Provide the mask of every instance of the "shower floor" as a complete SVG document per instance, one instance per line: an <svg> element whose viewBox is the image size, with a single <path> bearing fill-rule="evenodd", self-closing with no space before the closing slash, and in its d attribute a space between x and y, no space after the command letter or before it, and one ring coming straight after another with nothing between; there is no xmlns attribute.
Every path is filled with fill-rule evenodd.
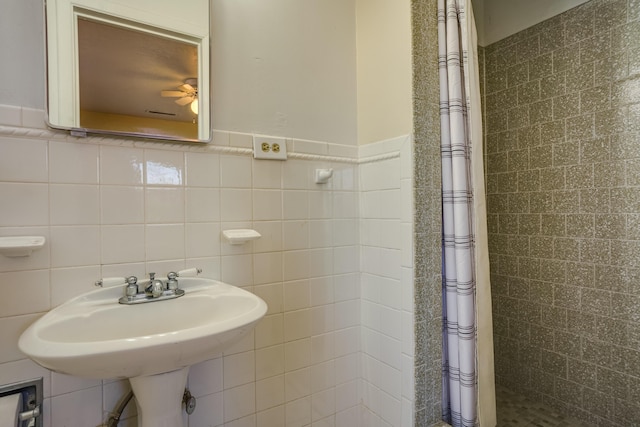
<svg viewBox="0 0 640 427"><path fill-rule="evenodd" d="M512 392L508 389L500 386L496 386L496 398L498 427L585 427L583 423L557 413L540 403L533 402L523 397Z"/></svg>

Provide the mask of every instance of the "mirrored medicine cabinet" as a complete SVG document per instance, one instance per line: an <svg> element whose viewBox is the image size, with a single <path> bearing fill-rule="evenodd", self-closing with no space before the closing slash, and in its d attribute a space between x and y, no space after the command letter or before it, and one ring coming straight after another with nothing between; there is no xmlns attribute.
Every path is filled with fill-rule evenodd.
<svg viewBox="0 0 640 427"><path fill-rule="evenodd" d="M48 122L51 127L71 131L75 134L96 133L181 141L206 142L211 138L210 119L209 0L46 0Z"/></svg>

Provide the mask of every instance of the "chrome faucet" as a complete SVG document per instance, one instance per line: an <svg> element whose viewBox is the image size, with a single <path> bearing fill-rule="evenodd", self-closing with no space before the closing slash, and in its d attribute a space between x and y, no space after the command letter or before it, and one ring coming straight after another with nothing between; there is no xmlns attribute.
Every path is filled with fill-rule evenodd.
<svg viewBox="0 0 640 427"><path fill-rule="evenodd" d="M144 283L144 290L140 292L136 276L131 276L126 278L125 296L119 298L119 303L124 304L137 304L177 298L184 295L186 292L178 287L177 273L171 271L167 276L166 283L161 280L155 278L155 273L151 272L148 281Z"/></svg>
<svg viewBox="0 0 640 427"><path fill-rule="evenodd" d="M165 286L161 280L155 279L155 274L156 273L153 272L149 273L150 278L148 286L145 287L145 295L150 296L153 298L157 298L161 296L164 292Z"/></svg>

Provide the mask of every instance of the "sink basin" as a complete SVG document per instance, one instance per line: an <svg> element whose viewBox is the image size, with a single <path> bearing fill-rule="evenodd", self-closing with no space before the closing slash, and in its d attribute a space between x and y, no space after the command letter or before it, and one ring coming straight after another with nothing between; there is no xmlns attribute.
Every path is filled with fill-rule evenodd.
<svg viewBox="0 0 640 427"><path fill-rule="evenodd" d="M118 300L123 294L125 285L97 290L77 297L50 311L29 327L20 337L18 348L37 363L54 371L80 377L99 379L129 378L136 400L139 427L182 427L182 398L190 366L213 357L237 341L252 329L267 311L267 304L254 294L233 286L213 280L200 278L179 278L179 286L186 294L178 298L131 305L118 304Z"/></svg>
<svg viewBox="0 0 640 427"><path fill-rule="evenodd" d="M99 379L131 377L156 374L178 369L207 360L238 340L253 328L266 312L267 306L259 297L242 289L209 279L197 278L180 278L180 287L185 290L185 296L176 299L135 305L118 305L118 298L122 295L124 287L105 288L82 295L50 311L28 328L20 337L19 348L40 365L55 371L75 376Z"/></svg>

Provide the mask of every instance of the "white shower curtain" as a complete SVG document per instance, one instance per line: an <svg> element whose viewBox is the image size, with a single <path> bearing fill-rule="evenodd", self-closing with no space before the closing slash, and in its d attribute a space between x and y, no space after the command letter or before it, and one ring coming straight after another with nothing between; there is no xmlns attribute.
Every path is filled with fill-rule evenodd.
<svg viewBox="0 0 640 427"><path fill-rule="evenodd" d="M443 344L443 419L454 426L473 426L492 427L496 426L492 324L482 147L482 130L476 32L470 0L438 0L438 20L442 167L443 227L443 313L444 317Z"/></svg>

